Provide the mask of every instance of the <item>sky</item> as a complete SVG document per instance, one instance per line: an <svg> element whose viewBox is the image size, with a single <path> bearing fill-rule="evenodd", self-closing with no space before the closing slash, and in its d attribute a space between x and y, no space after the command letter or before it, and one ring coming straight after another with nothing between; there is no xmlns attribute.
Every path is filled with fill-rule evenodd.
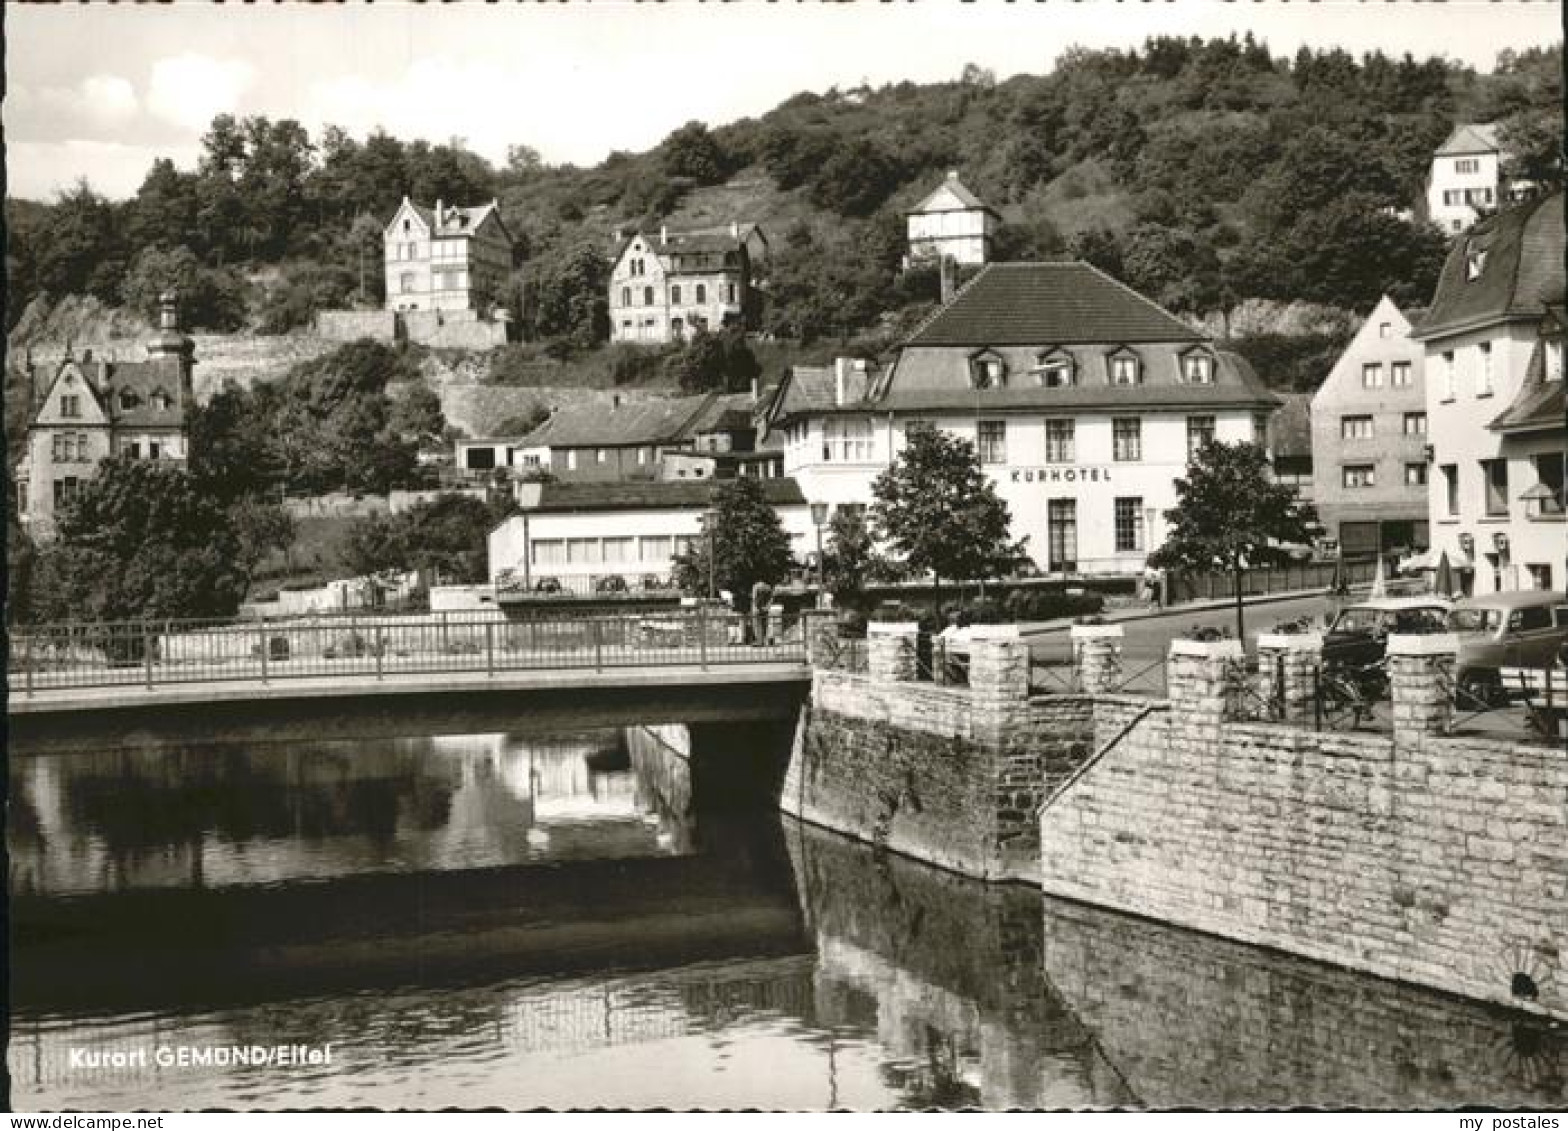
<svg viewBox="0 0 1568 1131"><path fill-rule="evenodd" d="M360 138L378 126L406 140L458 138L498 165L512 143L534 147L548 163L595 164L613 150L641 151L692 118L714 125L762 113L798 91L955 79L971 61L997 74L1045 73L1068 46L1132 47L1151 35L1226 35L1250 30L1280 56L1301 46L1446 56L1489 71L1499 51L1560 41L1560 5L1550 0L1322 0L1201 0L1004 2L1000 0L861 0L846 4L603 0L518 4L214 5L202 0L179 0L165 5L5 5L7 195L46 200L81 177L111 198L132 196L156 156L193 168L203 131L218 112L297 118L317 137L322 126L336 123Z"/></svg>

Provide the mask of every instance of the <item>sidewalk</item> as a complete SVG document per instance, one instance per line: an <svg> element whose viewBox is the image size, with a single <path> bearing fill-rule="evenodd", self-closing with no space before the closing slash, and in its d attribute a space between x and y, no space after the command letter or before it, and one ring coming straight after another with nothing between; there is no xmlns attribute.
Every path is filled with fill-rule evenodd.
<svg viewBox="0 0 1568 1131"><path fill-rule="evenodd" d="M1160 608L1145 607L1114 610L1099 615L1104 624L1113 624L1146 620L1188 616L1200 613L1234 608L1234 597L1226 597L1191 602ZM1244 607L1250 608L1327 595L1323 587L1251 596L1244 598ZM1037 635L1064 630L1072 626L1076 619L1071 617L1035 622L1020 622L1019 629L1021 635ZM1365 592L1369 586L1352 586L1352 594L1359 595Z"/></svg>

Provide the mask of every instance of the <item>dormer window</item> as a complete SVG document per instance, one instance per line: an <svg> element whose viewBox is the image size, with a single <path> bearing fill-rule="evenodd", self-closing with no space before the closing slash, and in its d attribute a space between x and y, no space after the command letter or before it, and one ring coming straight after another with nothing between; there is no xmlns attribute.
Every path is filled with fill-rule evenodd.
<svg viewBox="0 0 1568 1131"><path fill-rule="evenodd" d="M153 409L157 411L165 411L169 409L171 405L171 400L167 393L161 390L157 390L151 394L149 400Z"/></svg>
<svg viewBox="0 0 1568 1131"><path fill-rule="evenodd" d="M1134 386L1141 383L1141 364L1139 358L1129 350L1113 354L1110 359L1110 383L1115 386Z"/></svg>
<svg viewBox="0 0 1568 1131"><path fill-rule="evenodd" d="M1487 250L1473 245L1466 250L1466 281L1473 281L1479 278L1484 270L1487 257Z"/></svg>
<svg viewBox="0 0 1568 1131"><path fill-rule="evenodd" d="M119 408L123 411L128 411L134 409L139 402L137 397L133 391L129 390L123 390L119 393L118 400Z"/></svg>
<svg viewBox="0 0 1568 1131"><path fill-rule="evenodd" d="M1071 355L1061 350L1055 350L1039 355L1034 372L1041 387L1050 388L1064 388L1073 386L1076 382L1074 361Z"/></svg>
<svg viewBox="0 0 1568 1131"><path fill-rule="evenodd" d="M1004 388L1006 381L1006 368L1003 359L993 351L985 350L970 357L970 380L972 388L979 390Z"/></svg>
<svg viewBox="0 0 1568 1131"><path fill-rule="evenodd" d="M1182 373L1184 381L1190 384L1214 384L1215 358L1205 351L1199 350L1186 354L1182 360Z"/></svg>

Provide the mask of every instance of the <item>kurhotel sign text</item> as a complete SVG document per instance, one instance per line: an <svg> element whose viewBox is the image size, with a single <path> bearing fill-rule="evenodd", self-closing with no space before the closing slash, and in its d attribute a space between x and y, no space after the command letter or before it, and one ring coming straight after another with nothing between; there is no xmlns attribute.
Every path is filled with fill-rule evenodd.
<svg viewBox="0 0 1568 1131"><path fill-rule="evenodd" d="M1047 467L1026 467L1009 469L1010 483L1064 483L1111 482L1110 468L1098 466L1076 467L1051 466Z"/></svg>

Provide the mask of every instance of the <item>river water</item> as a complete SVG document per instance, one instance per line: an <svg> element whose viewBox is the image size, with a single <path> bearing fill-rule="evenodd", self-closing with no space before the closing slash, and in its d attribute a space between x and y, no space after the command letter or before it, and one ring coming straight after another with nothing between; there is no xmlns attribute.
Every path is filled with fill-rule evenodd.
<svg viewBox="0 0 1568 1131"><path fill-rule="evenodd" d="M694 813L685 762L642 732L585 731L547 736L490 734L391 741L192 746L11 757L8 838L13 924L12 1026L8 1062L15 1108L536 1107L846 1109L956 1107L1557 1106L1568 1100L1562 1035L1516 1015L1103 911L1047 900L1023 887L991 888L781 819L774 812ZM301 1064L262 1066L167 1063L183 1051L238 1048L286 1046Z"/></svg>

